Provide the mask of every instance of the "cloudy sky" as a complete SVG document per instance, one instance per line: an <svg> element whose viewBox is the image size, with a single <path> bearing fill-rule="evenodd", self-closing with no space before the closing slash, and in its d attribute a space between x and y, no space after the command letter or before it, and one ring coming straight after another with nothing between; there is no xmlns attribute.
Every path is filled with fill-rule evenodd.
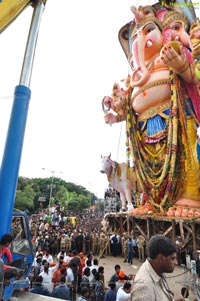
<svg viewBox="0 0 200 301"><path fill-rule="evenodd" d="M83 186L102 198L108 185L106 176L100 173L101 161L101 155L108 155L111 151L112 159L121 162L126 160L125 135L125 123L111 126L104 124L104 114L101 107L101 100L106 95L110 95L113 83L126 77L128 70L128 63L118 40L118 30L132 19L132 14L129 7L139 3L129 0L103 0L99 1L89 0L75 0L71 1L63 0L48 0L43 15L39 33L31 82L30 86L32 93L29 110L19 175L27 177L50 177L53 170L55 176ZM19 82L26 42L33 10L30 6L1 35L0 40L0 84L0 127L1 131L0 150L1 160L3 152L13 99L13 94L15 87ZM146 4L155 3L146 0Z"/></svg>

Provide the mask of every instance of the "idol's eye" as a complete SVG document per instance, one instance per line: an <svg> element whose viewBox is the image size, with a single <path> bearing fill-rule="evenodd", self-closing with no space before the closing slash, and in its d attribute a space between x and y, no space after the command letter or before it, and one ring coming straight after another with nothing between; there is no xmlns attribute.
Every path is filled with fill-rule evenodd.
<svg viewBox="0 0 200 301"><path fill-rule="evenodd" d="M152 31L156 28L154 24L148 24L144 29L146 34L150 33Z"/></svg>
<svg viewBox="0 0 200 301"><path fill-rule="evenodd" d="M153 12L149 9L147 9L143 11L144 16L145 15L148 15L152 13Z"/></svg>
<svg viewBox="0 0 200 301"><path fill-rule="evenodd" d="M181 27L181 24L179 23L174 23L171 27L172 30L179 31Z"/></svg>

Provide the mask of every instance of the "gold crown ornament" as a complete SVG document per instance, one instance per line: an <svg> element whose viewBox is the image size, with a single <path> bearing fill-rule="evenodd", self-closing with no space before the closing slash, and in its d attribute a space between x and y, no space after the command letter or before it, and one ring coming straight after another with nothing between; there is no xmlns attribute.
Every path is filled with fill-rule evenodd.
<svg viewBox="0 0 200 301"><path fill-rule="evenodd" d="M188 28L189 24L187 16L176 11L168 11L165 15L165 17L163 23L163 28L167 27L168 26L174 22L176 21L180 21L185 22L183 23L187 26L185 27Z"/></svg>

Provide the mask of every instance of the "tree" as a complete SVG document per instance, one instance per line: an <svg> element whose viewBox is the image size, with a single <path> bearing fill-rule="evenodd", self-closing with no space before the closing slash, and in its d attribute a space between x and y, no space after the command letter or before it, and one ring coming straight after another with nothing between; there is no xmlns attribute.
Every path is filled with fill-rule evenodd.
<svg viewBox="0 0 200 301"><path fill-rule="evenodd" d="M34 209L40 208L39 197L44 197L47 201L42 203L43 208L47 208L49 204L49 201L52 205L55 199L61 207L64 207L64 209L72 210L78 212L94 203L96 196L92 193L88 191L85 187L73 183L67 182L59 178L54 177L52 182L52 177L48 178L30 178L19 177L15 203L16 209L23 209L29 207L29 210ZM52 186L52 198L50 202L50 190ZM28 191L31 187L32 191Z"/></svg>
<svg viewBox="0 0 200 301"><path fill-rule="evenodd" d="M62 185L60 186L59 186L58 190L55 195L56 200L58 200L58 201L62 208L63 206L65 210L66 208L67 210L67 201L68 191L66 187Z"/></svg>
<svg viewBox="0 0 200 301"><path fill-rule="evenodd" d="M31 185L26 185L23 191L19 190L16 191L15 206L15 208L24 211L26 208L28 211L32 211L34 207L34 201L35 193Z"/></svg>

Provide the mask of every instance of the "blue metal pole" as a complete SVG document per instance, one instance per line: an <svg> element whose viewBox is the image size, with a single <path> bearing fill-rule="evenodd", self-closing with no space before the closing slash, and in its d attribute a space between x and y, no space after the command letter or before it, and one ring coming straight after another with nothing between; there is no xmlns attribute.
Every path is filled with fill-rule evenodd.
<svg viewBox="0 0 200 301"><path fill-rule="evenodd" d="M35 51L39 27L46 0L36 0L31 24L29 32L29 35L26 47L19 85L15 87L15 92L13 104L7 136L0 172L0 239L3 234L11 232L10 231L16 191L22 151L29 104L31 93L29 88Z"/></svg>
<svg viewBox="0 0 200 301"><path fill-rule="evenodd" d="M0 230L0 236L6 233L9 233L14 205L15 195L18 178L18 173L19 169L24 136L29 104L31 93L30 89L24 86L20 85L15 88L14 101L8 131L4 153L2 163L0 175L0 219L1 223Z"/></svg>

